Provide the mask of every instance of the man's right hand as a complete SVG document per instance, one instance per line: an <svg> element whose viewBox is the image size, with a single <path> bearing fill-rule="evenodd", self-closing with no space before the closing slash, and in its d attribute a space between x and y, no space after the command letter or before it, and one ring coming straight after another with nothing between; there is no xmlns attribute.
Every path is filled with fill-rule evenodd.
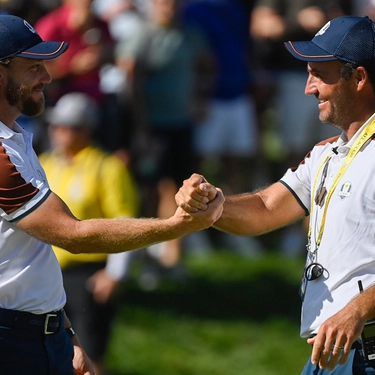
<svg viewBox="0 0 375 375"><path fill-rule="evenodd" d="M210 202L216 198L220 189L218 189L207 181L202 175L198 174L193 174L191 177L183 182L183 186L179 190L175 197L176 204L187 212L190 213L195 213L201 210L207 210L209 201Z"/></svg>

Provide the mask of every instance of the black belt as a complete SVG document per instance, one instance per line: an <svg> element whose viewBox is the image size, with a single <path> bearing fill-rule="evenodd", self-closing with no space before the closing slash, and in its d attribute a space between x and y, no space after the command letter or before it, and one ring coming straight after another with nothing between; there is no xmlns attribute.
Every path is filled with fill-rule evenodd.
<svg viewBox="0 0 375 375"><path fill-rule="evenodd" d="M61 327L64 323L64 312L65 311L61 310L54 312L43 314L35 314L27 312L0 308L0 326L11 328L16 328L27 329L40 332L46 334L53 334L59 331Z"/></svg>

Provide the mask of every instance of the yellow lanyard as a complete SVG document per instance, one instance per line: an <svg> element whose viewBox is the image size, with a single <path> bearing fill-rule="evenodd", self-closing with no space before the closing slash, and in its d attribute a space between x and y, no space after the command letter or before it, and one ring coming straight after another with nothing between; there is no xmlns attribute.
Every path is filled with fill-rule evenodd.
<svg viewBox="0 0 375 375"><path fill-rule="evenodd" d="M315 241L317 248L320 245L323 234L325 224L328 205L333 193L342 177L349 166L363 146L375 133L375 118L373 118L367 125L363 130L354 144L350 149L343 163L334 180L332 185L329 190L327 194L326 200L324 204L324 209L320 226L320 228L317 240ZM331 155L327 155L319 166L318 171L315 177L312 194L310 215L310 220L308 234L308 238L310 243L312 228L312 216L314 205L316 189L317 183L318 185L318 180L324 166L332 156Z"/></svg>

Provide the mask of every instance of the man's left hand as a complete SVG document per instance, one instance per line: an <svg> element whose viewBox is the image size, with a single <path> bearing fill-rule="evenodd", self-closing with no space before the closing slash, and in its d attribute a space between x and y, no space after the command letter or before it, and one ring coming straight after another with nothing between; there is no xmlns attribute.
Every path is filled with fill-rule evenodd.
<svg viewBox="0 0 375 375"><path fill-rule="evenodd" d="M350 352L352 344L357 340L361 333L365 323L362 316L361 316L349 305L331 317L320 326L318 334L314 337L306 341L313 346L311 360L313 364L318 364L321 369L333 370L337 363L342 366L346 361Z"/></svg>

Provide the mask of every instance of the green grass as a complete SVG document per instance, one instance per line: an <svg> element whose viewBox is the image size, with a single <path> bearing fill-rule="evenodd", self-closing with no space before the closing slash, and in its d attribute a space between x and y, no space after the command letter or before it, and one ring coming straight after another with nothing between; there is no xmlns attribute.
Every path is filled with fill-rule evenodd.
<svg viewBox="0 0 375 375"><path fill-rule="evenodd" d="M205 257L187 257L185 261L192 277L188 284L181 286L167 283L154 292L142 292L133 281L128 284L123 296L123 301L114 324L110 346L106 359L108 367L114 375L295 375L299 375L310 353L310 347L299 336L300 301L298 295L298 290L303 264L302 259L287 259L270 254L260 259L253 260L226 252L217 252Z"/></svg>

